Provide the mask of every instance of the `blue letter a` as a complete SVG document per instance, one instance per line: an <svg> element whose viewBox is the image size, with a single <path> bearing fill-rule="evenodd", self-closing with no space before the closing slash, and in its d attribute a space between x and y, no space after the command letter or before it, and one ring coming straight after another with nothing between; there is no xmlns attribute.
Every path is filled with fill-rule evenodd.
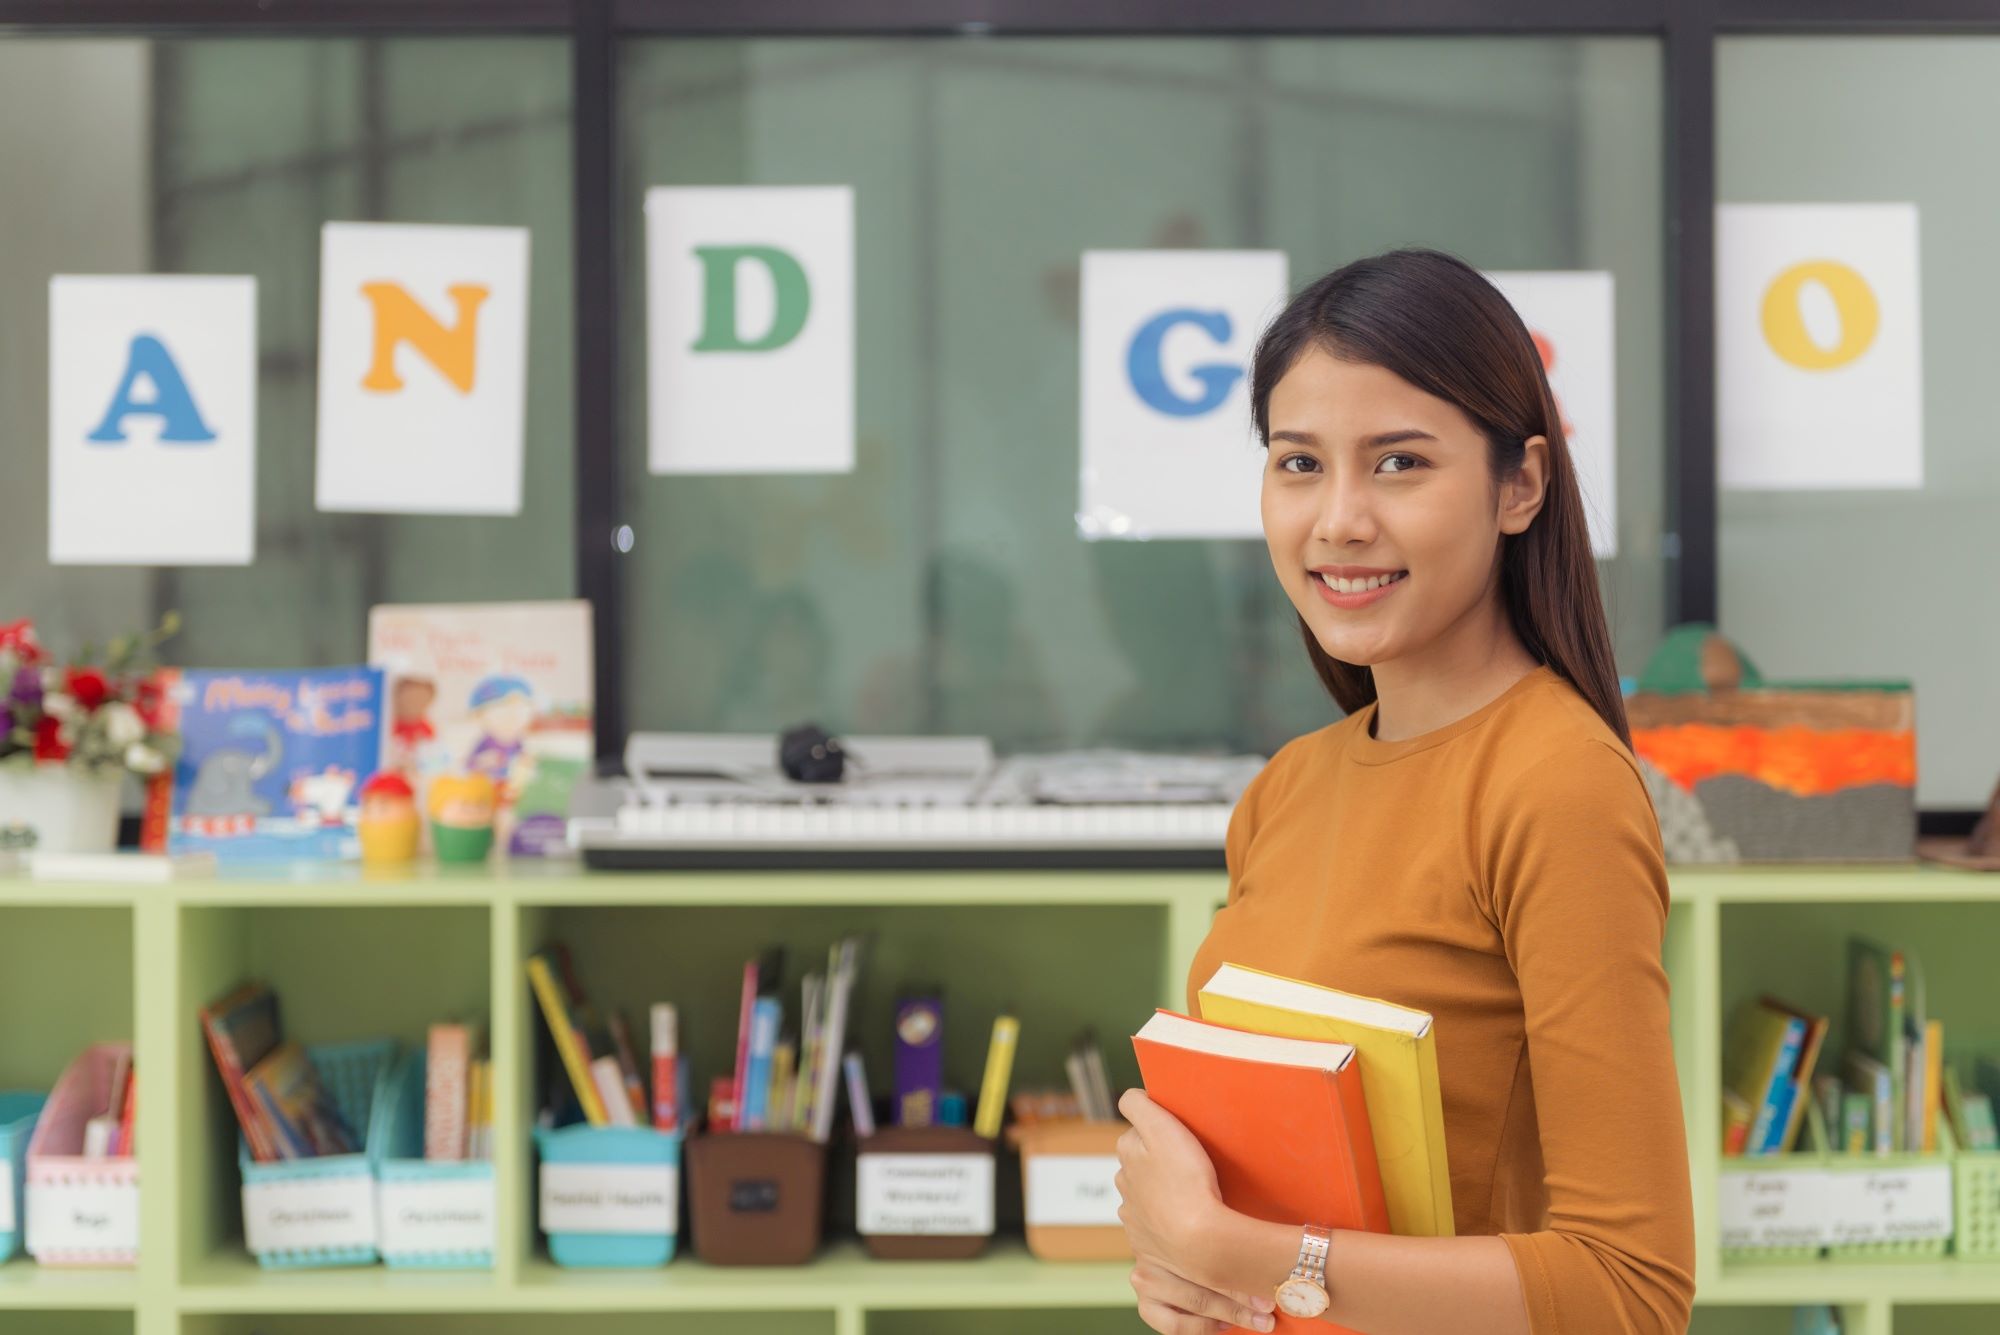
<svg viewBox="0 0 2000 1335"><path fill-rule="evenodd" d="M1202 383L1204 391L1197 399L1181 398L1167 382L1161 362L1162 345L1167 334L1175 325L1188 324L1201 329L1219 344L1229 340L1231 324L1226 312L1206 312L1183 308L1167 310L1152 318L1139 329L1128 348L1127 369L1133 388L1142 401L1160 413L1178 417L1194 417L1213 411L1224 402L1232 386L1243 374L1242 368L1218 363L1191 368L1189 374Z"/></svg>
<svg viewBox="0 0 2000 1335"><path fill-rule="evenodd" d="M103 420L86 438L97 443L123 443L126 438L123 432L124 418L134 414L156 414L163 420L160 442L201 443L213 441L217 436L201 417L175 361L163 343L151 335L140 334L132 339L126 370ZM151 380L155 392L149 401L138 401L131 397L134 386L141 374Z"/></svg>

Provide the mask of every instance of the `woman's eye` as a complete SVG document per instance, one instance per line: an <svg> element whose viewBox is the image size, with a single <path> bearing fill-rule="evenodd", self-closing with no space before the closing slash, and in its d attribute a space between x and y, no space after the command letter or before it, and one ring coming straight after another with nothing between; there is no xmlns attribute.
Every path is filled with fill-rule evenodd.
<svg viewBox="0 0 2000 1335"><path fill-rule="evenodd" d="M1392 454L1384 457L1378 468L1383 471L1396 472L1406 472L1421 466L1421 461L1411 454ZM1397 464L1400 460L1400 466L1390 468L1390 464Z"/></svg>
<svg viewBox="0 0 2000 1335"><path fill-rule="evenodd" d="M1317 461L1307 455L1293 454L1281 459L1278 464L1279 470L1296 473L1313 471L1317 469Z"/></svg>

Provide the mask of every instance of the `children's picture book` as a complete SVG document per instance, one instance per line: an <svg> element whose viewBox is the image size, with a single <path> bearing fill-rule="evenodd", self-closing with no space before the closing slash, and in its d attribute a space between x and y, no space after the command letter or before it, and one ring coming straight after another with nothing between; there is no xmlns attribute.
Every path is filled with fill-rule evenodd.
<svg viewBox="0 0 2000 1335"><path fill-rule="evenodd" d="M163 720L180 739L176 763L150 785L141 842L150 851L178 854L208 852L227 862L358 857L359 789L380 767L386 718L383 673L371 667L353 666L295 671L167 670L163 675Z"/></svg>
<svg viewBox="0 0 2000 1335"><path fill-rule="evenodd" d="M476 770L490 776L499 788L495 841L514 857L565 853L569 791L594 755L592 613L588 601L445 605L381 605L370 610L369 660L387 673L392 715L387 766L409 778L425 811L429 782L442 775Z"/></svg>
<svg viewBox="0 0 2000 1335"><path fill-rule="evenodd" d="M302 1047L294 1042L282 1043L244 1075L244 1085L275 1132L279 1157L285 1161L356 1152L360 1147L357 1135L346 1126Z"/></svg>

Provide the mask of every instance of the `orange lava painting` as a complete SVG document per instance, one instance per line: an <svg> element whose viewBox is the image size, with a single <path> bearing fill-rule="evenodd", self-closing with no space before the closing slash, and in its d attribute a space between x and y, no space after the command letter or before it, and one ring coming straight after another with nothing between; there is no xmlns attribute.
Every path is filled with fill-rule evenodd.
<svg viewBox="0 0 2000 1335"><path fill-rule="evenodd" d="M1914 787L1916 774L1916 752L1914 732L1853 728L1823 730L1800 726L1685 724L1632 730L1634 750L1682 789L1691 790L1701 781L1723 775L1738 775L1798 796L1822 795L1873 784Z"/></svg>

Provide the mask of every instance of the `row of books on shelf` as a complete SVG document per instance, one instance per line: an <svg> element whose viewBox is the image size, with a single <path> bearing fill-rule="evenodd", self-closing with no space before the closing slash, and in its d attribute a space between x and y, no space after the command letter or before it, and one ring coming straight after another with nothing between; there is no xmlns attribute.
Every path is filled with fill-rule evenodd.
<svg viewBox="0 0 2000 1335"><path fill-rule="evenodd" d="M1957 1065L1945 1059L1945 1020L1928 1012L1923 968L1915 953L1856 936L1847 944L1846 1046L1836 1067L1824 1050L1832 1020L1768 995L1743 1005L1733 1017L1725 1053L1722 1144L1725 1157L1790 1153L1799 1147L1809 1108L1817 1108L1833 1152L1856 1154L1927 1153L1940 1149L1940 1123L1948 1125L1957 1149L2000 1149L1993 1108L2000 1097L2000 1064L1979 1058L1973 1066L1973 1088L1966 1089Z"/></svg>
<svg viewBox="0 0 2000 1335"><path fill-rule="evenodd" d="M824 968L808 970L797 981L799 1001L795 1028L785 1002L786 951L775 947L744 963L730 1069L711 1078L704 1109L691 1109L689 1066L682 1060L677 1005L661 1000L648 1004L649 1061L643 1071L621 1008L595 1006L566 945L554 942L527 962L528 978L554 1058L538 1122L547 1129L571 1123L677 1131L794 1133L824 1145L832 1133L843 1093L856 1134L872 1135L879 1125L864 1056L850 1044L854 998L867 956L867 939L851 935L831 945ZM989 1141L1001 1134L1021 1028L1017 1016L1002 1013L993 1020L975 1107L946 1081L943 990L922 986L904 990L893 1017L894 1093L885 1116L894 1127L969 1126ZM1086 1032L1066 1056L1067 1091L1027 1091L1012 1101L1017 1120L1045 1120L1065 1114L1107 1122L1115 1117L1103 1055L1095 1039Z"/></svg>
<svg viewBox="0 0 2000 1335"><path fill-rule="evenodd" d="M369 1130L341 1107L305 1046L284 1036L278 999L267 983L252 980L240 985L202 1009L198 1017L250 1160L262 1164L359 1153L365 1149ZM424 1090L422 1158L433 1162L491 1158L492 1066L480 1050L480 1026L457 1022L431 1025L427 1035ZM372 1102L360 1104L364 1116L373 1113Z"/></svg>

